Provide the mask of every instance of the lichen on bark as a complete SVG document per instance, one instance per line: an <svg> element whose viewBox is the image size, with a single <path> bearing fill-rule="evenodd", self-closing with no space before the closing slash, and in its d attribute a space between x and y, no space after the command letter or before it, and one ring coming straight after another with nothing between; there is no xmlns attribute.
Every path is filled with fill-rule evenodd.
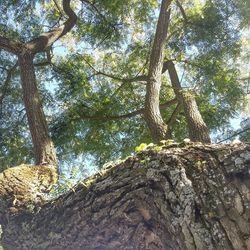
<svg viewBox="0 0 250 250"><path fill-rule="evenodd" d="M222 145L206 145L199 143L178 144L172 143L161 147L161 150L156 152L153 147L149 147L132 157L118 164L110 164L93 178L79 184L70 192L45 204L34 213L25 216L23 212L9 216L8 221L1 221L3 229L2 243L5 249L148 249L250 249L250 182L250 144Z"/></svg>

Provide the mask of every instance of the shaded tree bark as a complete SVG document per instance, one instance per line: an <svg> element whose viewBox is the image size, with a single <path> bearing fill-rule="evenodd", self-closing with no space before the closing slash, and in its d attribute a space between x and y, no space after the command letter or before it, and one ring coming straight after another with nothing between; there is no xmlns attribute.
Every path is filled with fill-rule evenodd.
<svg viewBox="0 0 250 250"><path fill-rule="evenodd" d="M53 143L48 132L48 127L39 97L38 88L37 90L35 72L33 60L35 54L45 51L56 41L72 29L76 22L77 18L76 14L73 11L70 6L70 0L63 0L63 9L68 17L64 24L48 32L43 33L36 38L26 43L22 43L18 41L12 41L6 37L0 36L0 49L3 49L18 56L18 61L20 69L24 103L26 111L34 149L36 164L39 165L47 164L48 165L57 166L56 156Z"/></svg>
<svg viewBox="0 0 250 250"><path fill-rule="evenodd" d="M181 144L174 143L162 146L161 152L153 146L119 164L111 164L102 169L100 173L80 183L70 192L43 205L39 191L48 187L52 179L46 178L37 178L44 174L41 170L23 166L9 169L0 174L0 221L3 230L2 241L4 249L66 249L94 249L127 250L148 249L152 250L179 249L250 249L250 174L250 144L222 145L204 145L199 143ZM18 172L23 173L20 181ZM10 192L14 190L16 195Z"/></svg>
<svg viewBox="0 0 250 250"><path fill-rule="evenodd" d="M192 141L204 142L205 143L210 143L211 141L208 128L202 117L200 113L194 96L189 92L184 90L181 86L177 72L174 64L173 61L168 61L164 63L168 70L171 82L174 92L180 103L182 103L188 127L189 136Z"/></svg>
<svg viewBox="0 0 250 250"><path fill-rule="evenodd" d="M145 113L144 115L152 137L154 142L158 142L163 139L167 137L167 124L165 124L160 113L159 104L159 97L161 86L161 78L163 65L164 53L165 44L167 36L170 17L170 10L171 0L162 0L161 7L155 34L153 45L151 52L149 70L147 81L145 101Z"/></svg>
<svg viewBox="0 0 250 250"><path fill-rule="evenodd" d="M49 134L45 116L42 107L36 83L36 79L34 66L33 61L33 54L26 52L27 53L18 56L19 65L21 74L21 79L23 94L23 98L27 115L29 127L31 133L34 150L37 165L42 164L40 165L47 164L52 165L56 165L57 161L53 143L49 136Z"/></svg>

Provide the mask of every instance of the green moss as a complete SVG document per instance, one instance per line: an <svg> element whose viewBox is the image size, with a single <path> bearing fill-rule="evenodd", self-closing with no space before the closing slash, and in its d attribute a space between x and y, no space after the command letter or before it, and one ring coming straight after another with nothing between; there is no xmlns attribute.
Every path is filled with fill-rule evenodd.
<svg viewBox="0 0 250 250"><path fill-rule="evenodd" d="M141 143L140 145L135 148L135 152L138 153L146 149L148 145L145 143Z"/></svg>
<svg viewBox="0 0 250 250"><path fill-rule="evenodd" d="M154 146L152 149L152 151L157 152L161 151L163 147L164 146Z"/></svg>
<svg viewBox="0 0 250 250"><path fill-rule="evenodd" d="M151 160L149 159L151 158L147 157L141 160L140 161L141 164L145 165Z"/></svg>

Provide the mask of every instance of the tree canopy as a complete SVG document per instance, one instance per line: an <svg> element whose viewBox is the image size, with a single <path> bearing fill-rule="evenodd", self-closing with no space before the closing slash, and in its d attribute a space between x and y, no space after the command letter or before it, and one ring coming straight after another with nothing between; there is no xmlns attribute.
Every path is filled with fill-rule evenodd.
<svg viewBox="0 0 250 250"><path fill-rule="evenodd" d="M178 141L190 136L190 128L186 105L189 96L200 112L202 121L207 127L215 143L217 134L223 140L238 132L233 127L229 119L242 117L242 127L245 132L240 135L242 140L249 140L249 122L246 111L249 104L249 24L250 5L248 1L208 0L185 0L167 1L147 0L141 1L135 0L123 1L94 0L50 1L2 0L0 8L0 72L1 76L0 91L0 168L4 168L24 162L34 161L32 141L22 93L20 58L23 54L16 51L22 47L34 52L33 62L36 75L36 83L48 126L49 136L55 144L56 152L60 163L77 164L75 159L87 159L97 165L101 165L106 161L125 156L133 151L135 147L142 142L149 143L154 139L148 127L148 120L145 114L150 107L147 103L149 88L157 72L160 85L154 85L153 90L159 89L159 115L171 135L166 135ZM165 39L157 43L157 35L161 14L165 23L159 37L165 32ZM173 83L173 72L177 78L180 90ZM160 46L162 50L155 62L155 72L153 62ZM37 41L47 39L41 47ZM171 72L170 64L174 67Z"/></svg>

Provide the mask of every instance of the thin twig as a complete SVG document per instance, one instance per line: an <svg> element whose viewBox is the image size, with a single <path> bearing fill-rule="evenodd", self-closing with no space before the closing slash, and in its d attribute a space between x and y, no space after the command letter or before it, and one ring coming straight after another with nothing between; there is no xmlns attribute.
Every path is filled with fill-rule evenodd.
<svg viewBox="0 0 250 250"><path fill-rule="evenodd" d="M249 130L250 130L250 127L246 128L236 133L235 133L229 137L227 137L227 138L222 140L216 143L221 143L228 140L233 138L234 137L243 133Z"/></svg>
<svg viewBox="0 0 250 250"><path fill-rule="evenodd" d="M144 114L145 109L143 108L142 108L128 113L127 114L119 115L109 115L105 116L93 115L94 116L89 115L79 114L80 115L80 119L100 120L104 121L115 120L129 118L135 117L133 116ZM160 109L163 109L168 107L176 103L177 103L177 97L159 105Z"/></svg>

